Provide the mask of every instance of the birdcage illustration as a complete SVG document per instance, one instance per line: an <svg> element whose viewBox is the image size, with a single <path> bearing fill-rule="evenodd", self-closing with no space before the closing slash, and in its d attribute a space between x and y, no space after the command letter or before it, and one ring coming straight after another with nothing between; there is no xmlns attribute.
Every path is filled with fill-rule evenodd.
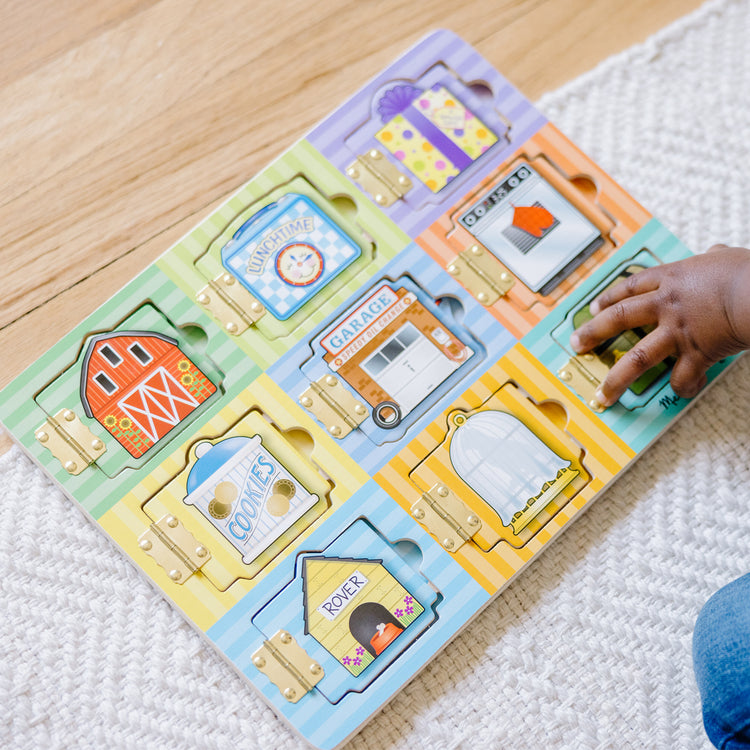
<svg viewBox="0 0 750 750"><path fill-rule="evenodd" d="M508 413L495 410L480 411L467 417L463 414L453 415L453 422L456 426L449 448L450 461L457 475L498 514L504 525L511 525L516 533L525 526L566 486L578 475L571 462L560 457L519 419Z"/></svg>

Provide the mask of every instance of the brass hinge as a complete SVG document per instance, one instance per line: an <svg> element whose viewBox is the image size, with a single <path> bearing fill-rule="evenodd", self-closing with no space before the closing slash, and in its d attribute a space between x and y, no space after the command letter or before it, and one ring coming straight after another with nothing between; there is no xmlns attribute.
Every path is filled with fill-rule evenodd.
<svg viewBox="0 0 750 750"><path fill-rule="evenodd" d="M298 645L293 636L285 630L280 630L267 641L252 655L252 661L255 667L267 676L289 702L296 703L317 685L324 676L324 670L318 662L310 657L302 647Z"/></svg>
<svg viewBox="0 0 750 750"><path fill-rule="evenodd" d="M174 515L166 515L152 525L138 538L139 548L150 555L165 570L172 581L181 585L196 572L202 568L211 557L210 553L182 524Z"/></svg>
<svg viewBox="0 0 750 750"><path fill-rule="evenodd" d="M216 319L221 323L226 331L232 335L239 335L260 319L266 312L265 307L240 283L230 273L224 273L213 280L198 293L196 299Z"/></svg>
<svg viewBox="0 0 750 750"><path fill-rule="evenodd" d="M38 442L48 449L71 475L79 474L97 459L106 452L106 447L103 441L94 435L71 409L63 409L53 417L49 417L41 427L36 430L35 436Z"/></svg>
<svg viewBox="0 0 750 750"><path fill-rule="evenodd" d="M347 176L359 183L364 190L371 195L377 204L382 207L390 206L397 200L405 195L412 187L411 179L403 174L377 149L371 149L366 153L358 156L356 161L349 165L346 169Z"/></svg>
<svg viewBox="0 0 750 750"><path fill-rule="evenodd" d="M447 267L448 272L460 281L475 298L482 304L486 306L490 305L506 294L515 285L515 279L508 271L504 269L494 255L478 245L473 245L457 256Z"/></svg>
<svg viewBox="0 0 750 750"><path fill-rule="evenodd" d="M326 375L311 383L309 388L304 391L299 399L300 404L313 414L327 429L332 436L338 439L343 438L360 425L368 417L368 409L362 402L357 400L341 383L338 378L331 375Z"/></svg>
<svg viewBox="0 0 750 750"><path fill-rule="evenodd" d="M436 484L417 501L411 506L411 514L416 519L431 533L436 537L447 551L454 553L477 533L483 526L478 516L445 485Z"/></svg>
<svg viewBox="0 0 750 750"><path fill-rule="evenodd" d="M559 471L555 479L544 484L540 493L529 500L523 510L516 513L511 521L511 526L515 534L519 534L558 495L579 475L578 471L570 467L565 467Z"/></svg>
<svg viewBox="0 0 750 750"><path fill-rule="evenodd" d="M596 391L609 373L609 367L598 357L592 353L573 356L565 366L558 370L558 376L573 390L582 398L593 411L600 413L604 411L604 407L598 402L595 396Z"/></svg>

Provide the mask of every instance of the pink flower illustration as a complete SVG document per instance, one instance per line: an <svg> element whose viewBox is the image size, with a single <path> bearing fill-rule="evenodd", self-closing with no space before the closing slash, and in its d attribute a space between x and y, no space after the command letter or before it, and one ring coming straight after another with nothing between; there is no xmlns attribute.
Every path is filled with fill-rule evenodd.
<svg viewBox="0 0 750 750"><path fill-rule="evenodd" d="M364 648L360 646L356 648L356 654L360 656L364 654Z"/></svg>
<svg viewBox="0 0 750 750"><path fill-rule="evenodd" d="M405 610L407 615L411 615L414 611L413 607L411 606L407 606Z"/></svg>
<svg viewBox="0 0 750 750"><path fill-rule="evenodd" d="M408 605L413 603L413 597L409 595L406 595L404 598L404 603Z"/></svg>
<svg viewBox="0 0 750 750"><path fill-rule="evenodd" d="M360 657L356 657L353 661L353 663L355 666L359 666L361 663L361 659Z"/></svg>
<svg viewBox="0 0 750 750"><path fill-rule="evenodd" d="M342 663L345 665L349 665L351 662L351 658L348 656L344 656L342 660Z"/></svg>
<svg viewBox="0 0 750 750"><path fill-rule="evenodd" d="M395 617L400 618L403 616L404 612L401 608L398 608L394 610L394 613Z"/></svg>

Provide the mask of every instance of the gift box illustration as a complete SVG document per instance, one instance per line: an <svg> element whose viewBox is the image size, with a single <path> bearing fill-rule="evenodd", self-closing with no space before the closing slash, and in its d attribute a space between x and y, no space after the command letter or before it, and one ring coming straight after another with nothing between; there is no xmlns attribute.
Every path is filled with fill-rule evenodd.
<svg viewBox="0 0 750 750"><path fill-rule="evenodd" d="M297 479L265 448L259 435L251 437L231 437L218 442L200 441L195 448L196 460L188 476L185 503L196 507L203 515L241 554L244 563L249 564L317 502L318 496L307 492Z"/></svg>
<svg viewBox="0 0 750 750"><path fill-rule="evenodd" d="M260 302L279 320L286 320L361 255L361 247L311 200L303 195L289 192L277 201L263 208L243 224L221 251L222 265Z"/></svg>
<svg viewBox="0 0 750 750"><path fill-rule="evenodd" d="M433 192L438 192L475 161L498 140L497 135L442 84L438 83L425 90L406 84L399 84L387 90L378 102L377 110L384 125L375 135L378 141Z"/></svg>

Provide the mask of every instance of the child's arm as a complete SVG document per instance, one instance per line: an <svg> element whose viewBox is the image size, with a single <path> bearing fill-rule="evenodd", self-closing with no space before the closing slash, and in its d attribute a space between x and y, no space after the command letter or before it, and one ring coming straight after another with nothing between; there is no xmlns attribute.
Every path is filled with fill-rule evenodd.
<svg viewBox="0 0 750 750"><path fill-rule="evenodd" d="M656 328L628 352L614 365L597 392L596 398L604 407L614 404L630 384L648 370L670 355L678 357L670 381L675 393L686 398L694 397L705 384L707 368L718 360L750 347L750 249L714 245L707 253L676 262L643 270L605 291L593 301L590 308L595 316L571 335L571 345L576 352L583 353L625 330L654 324Z"/></svg>

